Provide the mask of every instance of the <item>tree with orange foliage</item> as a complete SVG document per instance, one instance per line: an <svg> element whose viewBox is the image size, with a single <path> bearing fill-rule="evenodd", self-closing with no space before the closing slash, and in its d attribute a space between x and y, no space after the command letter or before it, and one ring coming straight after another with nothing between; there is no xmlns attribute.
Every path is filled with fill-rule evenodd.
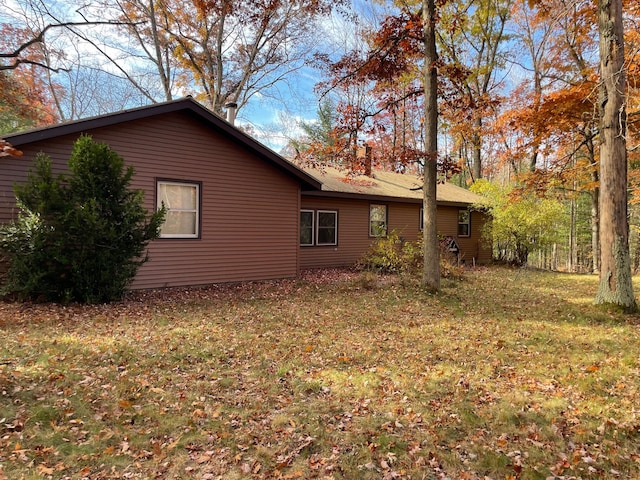
<svg viewBox="0 0 640 480"><path fill-rule="evenodd" d="M599 187L596 140L598 133L597 102L596 94L598 79L596 59L594 55L597 22L595 4L589 1L555 0L518 0L512 17L518 28L514 39L522 48L521 59L515 63L525 74L524 80L517 86L496 125L496 130L505 146L503 150L503 161L507 162L525 189L547 189L553 184L559 186L561 194L574 199L578 192L587 192L591 197L591 232L594 270L598 271L599 257Z"/></svg>
<svg viewBox="0 0 640 480"><path fill-rule="evenodd" d="M361 52L353 51L330 65L331 80L329 85L334 88L345 85L374 83L378 93L383 92L376 110L365 111L352 105L344 109L341 122L352 125L351 133L362 129L366 119L375 117L384 111L391 112L407 98L421 98L423 105L420 148L412 148L406 143L400 144L407 163L419 163L424 176L423 192L424 254L423 285L436 291L440 288L439 247L436 223L436 187L438 180L438 72L439 64L436 47L437 4L435 0L424 0L414 3L416 8L412 10L407 4L403 5L396 14L387 16L378 30L371 38L369 51L363 56ZM357 138L352 133L346 136L347 145L355 152ZM389 93L393 84L401 80L403 92ZM417 82L402 82L405 78L415 78ZM407 124L400 122L400 129Z"/></svg>
<svg viewBox="0 0 640 480"><path fill-rule="evenodd" d="M13 147L10 143L5 140L0 138L0 157L9 156L21 156L22 152Z"/></svg>
<svg viewBox="0 0 640 480"><path fill-rule="evenodd" d="M625 73L635 80L638 49L633 47L624 59L624 42L628 40L638 45L635 25L639 17L637 6L629 1L622 16L623 1L601 2L557 0L521 0L519 18L529 36L524 41L531 55L533 65L529 95L514 97L525 100L526 108L517 107L504 114L504 123L521 132L519 145L509 152L511 159L530 157L530 174L523 178L523 188L547 188L553 184L568 192L576 189L590 192L592 199L592 247L595 270L600 270L601 286L608 294L599 292L597 302L623 303L625 309L634 309L633 295L627 276L628 237L627 222L626 148L619 143L634 137L634 128L626 129L626 111L638 94L634 80L627 91ZM599 72L595 51L598 32L600 37L600 59ZM625 102L624 95L631 99L630 103Z"/></svg>
<svg viewBox="0 0 640 480"><path fill-rule="evenodd" d="M46 69L42 53L38 46L40 41L35 41L30 30L23 28L17 28L3 23L0 27L0 51L9 52L0 56L11 60L7 63L0 63L0 134L18 130L22 128L52 124L56 121L58 117L47 87L43 74Z"/></svg>

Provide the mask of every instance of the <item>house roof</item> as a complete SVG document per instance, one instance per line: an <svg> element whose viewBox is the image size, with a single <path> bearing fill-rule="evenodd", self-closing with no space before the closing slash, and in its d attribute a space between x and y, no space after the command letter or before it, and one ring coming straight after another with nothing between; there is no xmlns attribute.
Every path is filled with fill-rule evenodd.
<svg viewBox="0 0 640 480"><path fill-rule="evenodd" d="M310 195L336 197L365 197L370 200L387 201L391 200L395 201L417 203L422 202L423 196L422 185L423 179L415 175L375 170L371 176L359 175L351 175L344 171L331 167L325 167L321 169L305 168L306 172L323 184L320 192L304 192L305 195ZM437 184L437 203L443 205L453 205L466 206L479 202L481 197L466 189L447 182Z"/></svg>
<svg viewBox="0 0 640 480"><path fill-rule="evenodd" d="M39 141L44 141L60 136L72 134L79 134L94 129L175 112L185 112L197 118L214 130L224 135L289 175L300 181L303 188L320 189L321 185L319 181L266 146L240 130L190 97L185 97L180 99L121 111L21 132L4 136L13 146L18 148L22 145Z"/></svg>
<svg viewBox="0 0 640 480"><path fill-rule="evenodd" d="M175 112L185 112L200 120L210 128L220 133L299 181L305 195L363 198L371 200L419 203L422 199L422 179L414 175L375 170L372 177L361 175L347 175L345 172L331 167L323 167L322 170L309 168L300 168L266 146L245 133L192 98L185 97L180 99L145 106L12 134L3 137L15 147L67 135L79 134L98 128ZM437 203L466 206L478 202L481 198L467 190L449 183L437 184Z"/></svg>

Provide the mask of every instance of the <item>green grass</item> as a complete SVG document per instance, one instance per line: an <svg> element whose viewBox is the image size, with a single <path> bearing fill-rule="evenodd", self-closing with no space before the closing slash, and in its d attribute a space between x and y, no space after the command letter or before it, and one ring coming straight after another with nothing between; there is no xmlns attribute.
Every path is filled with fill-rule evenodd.
<svg viewBox="0 0 640 480"><path fill-rule="evenodd" d="M405 278L385 277L375 281L345 272L310 273L300 280L153 292L134 292L124 302L107 306L0 304L0 479L63 478L301 478L372 479L387 478L640 479L640 418L640 318L593 306L597 277L496 268L471 270L457 283L445 279L441 293L431 294Z"/></svg>

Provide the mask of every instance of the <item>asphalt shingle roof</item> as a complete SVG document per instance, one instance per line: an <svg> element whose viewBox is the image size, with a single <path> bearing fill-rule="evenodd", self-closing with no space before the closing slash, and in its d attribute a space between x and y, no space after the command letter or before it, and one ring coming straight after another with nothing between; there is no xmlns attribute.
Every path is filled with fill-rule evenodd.
<svg viewBox="0 0 640 480"><path fill-rule="evenodd" d="M352 175L332 167L323 167L322 169L304 168L304 171L322 183L322 191L345 194L356 194L377 197L388 197L398 199L405 199L418 200L422 199L422 179L415 175L397 173L375 169L370 177L363 175ZM460 204L469 205L480 201L480 197L467 189L446 182L437 184L437 202L444 204Z"/></svg>

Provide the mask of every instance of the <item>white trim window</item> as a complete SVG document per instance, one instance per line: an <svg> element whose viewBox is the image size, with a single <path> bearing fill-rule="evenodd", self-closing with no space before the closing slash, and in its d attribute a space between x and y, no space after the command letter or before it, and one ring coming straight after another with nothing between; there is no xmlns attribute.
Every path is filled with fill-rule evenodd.
<svg viewBox="0 0 640 480"><path fill-rule="evenodd" d="M314 210L300 210L300 246L314 246Z"/></svg>
<svg viewBox="0 0 640 480"><path fill-rule="evenodd" d="M337 211L317 210L317 217L316 242L317 246L328 245L337 245Z"/></svg>
<svg viewBox="0 0 640 480"><path fill-rule="evenodd" d="M461 209L458 213L458 237L466 237L470 236L470 211L467 209Z"/></svg>
<svg viewBox="0 0 640 480"><path fill-rule="evenodd" d="M385 237L387 234L387 205L381 204L370 204L369 229L369 237Z"/></svg>
<svg viewBox="0 0 640 480"><path fill-rule="evenodd" d="M163 204L166 209L165 221L161 227L160 238L199 238L200 229L200 184L189 182L157 180L157 205L158 209L162 208Z"/></svg>

